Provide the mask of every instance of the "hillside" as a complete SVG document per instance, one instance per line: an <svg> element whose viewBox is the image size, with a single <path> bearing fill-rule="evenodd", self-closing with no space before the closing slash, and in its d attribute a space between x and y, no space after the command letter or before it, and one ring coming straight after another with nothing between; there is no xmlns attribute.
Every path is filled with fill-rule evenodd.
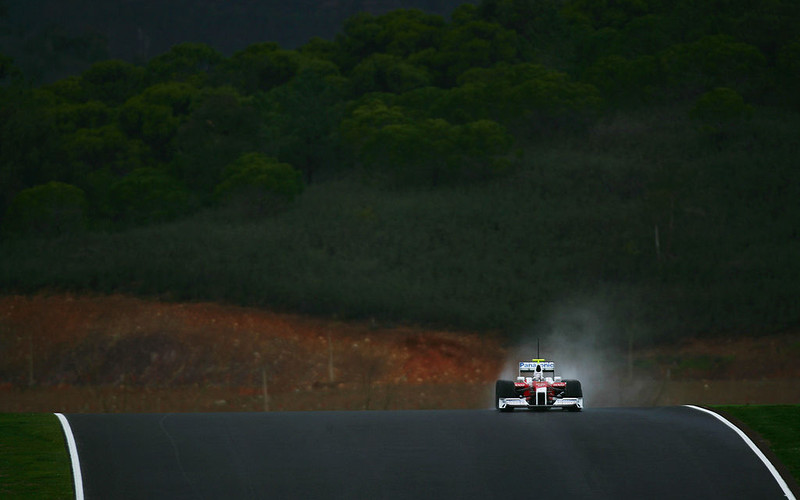
<svg viewBox="0 0 800 500"><path fill-rule="evenodd" d="M7 295L47 293L121 294L174 302L217 302L295 314L420 325L436 329L496 332L515 340L531 332L558 333L561 318L619 348L652 346L700 337L763 336L795 331L800 323L800 237L800 171L796 168L799 124L800 10L795 2L694 3L624 2L602 9L585 0L486 0L457 7L448 18L413 9L348 17L333 40L315 39L292 49L264 40L229 53L207 43L183 42L144 61L101 60L79 74L38 85L10 57L0 56L0 292ZM176 24L181 16L165 8Z"/></svg>
<svg viewBox="0 0 800 500"><path fill-rule="evenodd" d="M670 120L622 116L598 122L584 143L560 147L533 145L515 173L490 183L416 190L391 190L348 179L311 184L289 208L269 217L247 215L238 209L206 210L181 220L111 232L85 232L57 236L7 240L1 248L0 279L4 292L34 293L42 289L122 293L179 300L228 302L307 314L431 324L456 329L501 330L514 338L533 328L548 329L553 311L567 310L598 317L597 333L624 347L630 338L643 345L698 335L778 332L797 324L800 275L797 238L792 236L797 183L785 181L794 177L791 130L782 128L794 116L782 113L757 115L743 131L726 142L724 153L690 149L695 136L691 122L674 112L663 112ZM656 178L677 165L687 177L672 193L655 190ZM769 164L773 174L751 176L753 165ZM660 229L660 249L653 234Z"/></svg>

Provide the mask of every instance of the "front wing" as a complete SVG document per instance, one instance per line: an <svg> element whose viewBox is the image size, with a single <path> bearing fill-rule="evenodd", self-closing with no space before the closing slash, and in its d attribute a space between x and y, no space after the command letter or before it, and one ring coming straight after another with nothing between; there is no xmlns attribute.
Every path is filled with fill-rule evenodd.
<svg viewBox="0 0 800 500"><path fill-rule="evenodd" d="M498 409L517 408L551 408L574 409L583 409L584 405L582 396L579 398L563 398L555 400L552 405L530 405L526 398L498 398Z"/></svg>

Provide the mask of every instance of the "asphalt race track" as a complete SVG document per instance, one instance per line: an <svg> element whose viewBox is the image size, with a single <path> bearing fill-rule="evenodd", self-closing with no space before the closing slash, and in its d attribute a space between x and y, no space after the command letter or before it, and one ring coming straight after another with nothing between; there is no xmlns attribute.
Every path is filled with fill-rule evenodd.
<svg viewBox="0 0 800 500"><path fill-rule="evenodd" d="M579 414L559 411L499 413L491 410L165 414L74 414L67 417L78 447L83 491L87 499L347 498L352 499L407 498L535 498L648 498L759 499L784 498L784 492L763 463L736 432L709 414L687 407L587 409Z"/></svg>

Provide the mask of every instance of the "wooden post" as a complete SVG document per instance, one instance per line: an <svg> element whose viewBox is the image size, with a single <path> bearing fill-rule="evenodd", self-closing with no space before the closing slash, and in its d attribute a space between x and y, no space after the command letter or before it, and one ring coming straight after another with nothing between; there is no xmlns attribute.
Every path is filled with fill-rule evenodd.
<svg viewBox="0 0 800 500"><path fill-rule="evenodd" d="M328 367L329 383L333 384L335 380L334 372L333 357L333 353L332 340L330 331L328 331L327 340L328 338Z"/></svg>
<svg viewBox="0 0 800 500"><path fill-rule="evenodd" d="M633 346L634 344L633 331L630 327L628 330L628 377L629 381L633 381Z"/></svg>
<svg viewBox="0 0 800 500"><path fill-rule="evenodd" d="M264 411L269 413L270 409L269 401L268 384L267 375L265 367L262 367L262 383L264 403Z"/></svg>
<svg viewBox="0 0 800 500"><path fill-rule="evenodd" d="M29 348L28 371L28 383L29 387L33 387L35 382L34 377L34 356L33 337L33 333L29 331Z"/></svg>

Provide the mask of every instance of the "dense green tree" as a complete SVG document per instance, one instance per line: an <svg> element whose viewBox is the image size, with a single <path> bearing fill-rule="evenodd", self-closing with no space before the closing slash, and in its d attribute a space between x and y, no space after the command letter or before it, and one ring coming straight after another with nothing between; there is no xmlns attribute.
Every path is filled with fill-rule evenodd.
<svg viewBox="0 0 800 500"><path fill-rule="evenodd" d="M251 45L244 49L233 54L230 58L219 64L211 79L212 83L231 85L245 95L251 95L257 92L265 91L288 82L296 73L300 65L299 55L294 51L282 50L277 43L265 42Z"/></svg>
<svg viewBox="0 0 800 500"><path fill-rule="evenodd" d="M224 167L245 152L258 151L260 147L260 120L251 98L244 98L233 88L204 89L199 95L190 115L179 127L175 140L176 151L172 164L176 176L202 197L210 196L214 188L220 181Z"/></svg>
<svg viewBox="0 0 800 500"><path fill-rule="evenodd" d="M753 112L752 106L746 104L742 96L731 88L717 87L699 97L690 111L690 116L711 130L717 132L734 126L751 117Z"/></svg>
<svg viewBox="0 0 800 500"><path fill-rule="evenodd" d="M142 141L149 146L158 159L165 160L169 158L169 146L177 132L180 121L177 117L173 116L171 108L166 106L146 103L141 98L131 98L121 109L119 115L120 128L131 138Z"/></svg>
<svg viewBox="0 0 800 500"><path fill-rule="evenodd" d="M373 54L357 65L351 73L351 84L355 95L361 95L372 92L382 92L401 93L429 85L430 77L426 71L409 63L398 57L386 54Z"/></svg>
<svg viewBox="0 0 800 500"><path fill-rule="evenodd" d="M443 119L425 119L406 123L389 125L373 132L362 151L361 158L365 165L377 175L388 175L393 182L403 185L438 185L453 180L459 166L455 148L456 134L453 126Z"/></svg>
<svg viewBox="0 0 800 500"><path fill-rule="evenodd" d="M241 156L234 162L226 166L223 176L223 181L215 188L215 197L221 202L237 205L245 210L249 215L260 215L272 213L279 209L303 192L304 186L302 179L302 173L287 163L280 162L276 159L260 153L248 153Z"/></svg>
<svg viewBox="0 0 800 500"><path fill-rule="evenodd" d="M521 44L516 33L497 24L479 20L455 24L445 30L440 47L426 49L408 57L411 63L427 68L437 86L448 87L455 85L460 75L471 68L487 68L502 62L514 63L519 61Z"/></svg>
<svg viewBox="0 0 800 500"><path fill-rule="evenodd" d="M458 125L439 118L426 118L404 108L388 105L376 96L351 111L349 117L343 121L343 136L354 149L357 158L369 176L388 179L390 183L403 186L448 184L465 180L491 177L507 170L510 165L505 159L514 140L502 126L489 120L481 120Z"/></svg>
<svg viewBox="0 0 800 500"><path fill-rule="evenodd" d="M109 194L109 200L114 212L116 222L123 225L156 223L170 220L180 215L187 213L191 208L191 196L180 182L159 169L148 167L142 167L134 170L113 185Z"/></svg>
<svg viewBox="0 0 800 500"><path fill-rule="evenodd" d="M96 99L111 105L118 105L142 91L146 83L146 69L121 60L108 60L96 63L83 73L81 79L85 94L88 99Z"/></svg>
<svg viewBox="0 0 800 500"><path fill-rule="evenodd" d="M782 75L792 81L796 81L800 80L800 39L798 39L781 47L778 55L777 64L777 68Z"/></svg>
<svg viewBox="0 0 800 500"><path fill-rule="evenodd" d="M72 75L41 87L42 91L48 92L55 96L60 100L64 102L70 102L75 103L84 102L88 100L93 100L100 101L87 96L86 89L81 77Z"/></svg>
<svg viewBox="0 0 800 500"><path fill-rule="evenodd" d="M676 36L669 28L669 23L664 17L653 14L649 14L636 17L632 17L622 24L602 25L594 27L578 22L573 28L573 34L570 38L575 44L575 52L574 71L579 72L595 64L601 59L620 57L630 60L634 60L644 57L655 57L673 44Z"/></svg>
<svg viewBox="0 0 800 500"><path fill-rule="evenodd" d="M545 131L579 124L582 117L591 117L602 106L602 101L596 88L592 85L575 81L566 74L561 72L550 70L542 66L528 63L520 64L501 64L489 69L479 68L471 69L460 78L460 87L453 90L463 104L474 111L474 116L512 123L516 126L525 126L528 130Z"/></svg>
<svg viewBox="0 0 800 500"><path fill-rule="evenodd" d="M718 86L727 86L744 93L751 91L763 84L765 61L764 55L754 46L739 42L727 36L709 35L693 42L673 45L662 53L660 58L666 81L673 89L681 89L691 97Z"/></svg>
<svg viewBox="0 0 800 500"><path fill-rule="evenodd" d="M510 165L502 156L508 153L513 140L503 127L494 122L486 120L459 125L453 125L444 120L431 118L404 124L389 125L377 131L365 146L362 157L368 167L375 170L378 175L387 174L393 182L411 186L425 185L436 186L469 180L490 178L506 171Z"/></svg>
<svg viewBox="0 0 800 500"><path fill-rule="evenodd" d="M458 177L467 180L481 180L490 179L496 176L508 173L513 166L513 161L508 156L514 143L514 138L503 126L496 122L484 119L466 123L458 128L455 139L459 156Z"/></svg>
<svg viewBox="0 0 800 500"><path fill-rule="evenodd" d="M195 101L200 94L199 88L189 84L176 81L153 85L144 90L141 95L142 100L150 104L166 106L170 108L174 116L185 116L190 114Z"/></svg>
<svg viewBox="0 0 800 500"><path fill-rule="evenodd" d="M588 30L583 36L579 37L579 42L576 48L576 59L575 63L578 68L583 68L591 64L598 59L607 56L619 54L624 43L620 32L616 29L607 27L596 30Z"/></svg>
<svg viewBox="0 0 800 500"><path fill-rule="evenodd" d="M319 170L327 167L331 170L337 162L338 147L337 129L343 114L348 81L341 76L337 67L330 61L310 59L303 62L297 75L288 83L259 96L259 112L264 122L264 148L271 154L299 168L303 173L307 183L311 183Z"/></svg>
<svg viewBox="0 0 800 500"><path fill-rule="evenodd" d="M398 9L380 16L375 16L368 13L360 13L348 19L344 24L342 32L336 39L339 50L336 57L339 63L347 73L362 61L375 54L388 54L403 58L430 48L435 48L439 45L445 23L442 17L425 13L415 9Z"/></svg>
<svg viewBox="0 0 800 500"><path fill-rule="evenodd" d="M168 51L151 59L146 66L151 82L189 82L199 86L205 82L209 74L213 72L217 66L224 61L224 55L212 47L202 43L193 43L188 42L175 45Z"/></svg>
<svg viewBox="0 0 800 500"><path fill-rule="evenodd" d="M741 15L736 17L736 21L729 34L746 43L756 46L769 60L774 60L781 47L797 39L797 26L800 22L800 3L793 1L761 1L756 9L751 2L746 2Z"/></svg>
<svg viewBox="0 0 800 500"><path fill-rule="evenodd" d="M347 73L361 61L373 54L385 52L386 48L385 44L386 40L381 40L380 35L382 29L378 20L375 16L367 12L361 12L349 18L344 22L341 33L337 35L336 40L338 47L336 58L336 63Z"/></svg>
<svg viewBox="0 0 800 500"><path fill-rule="evenodd" d="M560 0L484 0L478 4L476 15L486 21L498 23L504 27L514 31L525 41L523 57L525 61L544 63L563 70L572 57L575 49L574 28L564 14L564 2Z"/></svg>
<svg viewBox="0 0 800 500"><path fill-rule="evenodd" d="M406 57L426 49L439 45L445 22L441 16L429 14L417 9L398 9L387 13L379 18L381 24L383 28L379 36L384 42L386 53L402 57Z"/></svg>
<svg viewBox="0 0 800 500"><path fill-rule="evenodd" d="M343 138L353 147L358 150L364 147L367 140L374 131L390 125L407 124L412 120L407 114L407 110L401 107L387 104L386 100L377 95L370 95L353 105L353 108L349 110L347 115L342 121L341 126Z"/></svg>
<svg viewBox="0 0 800 500"><path fill-rule="evenodd" d="M475 119L476 115L474 108L460 98L459 88L451 89L444 89L433 86L429 86L409 91L400 95L392 96L391 103L417 116L430 116L443 118L453 123L461 123ZM384 95L384 100L388 97Z"/></svg>
<svg viewBox="0 0 800 500"><path fill-rule="evenodd" d="M460 129L456 138L459 151L468 159L475 161L483 161L490 158L507 154L513 143L513 138L504 127L496 122L484 119L466 123Z"/></svg>
<svg viewBox="0 0 800 500"><path fill-rule="evenodd" d="M85 223L86 197L82 190L70 184L52 181L46 184L36 186L22 190L11 202L4 218L4 229L10 233L43 236L52 236L66 234L84 229Z"/></svg>
<svg viewBox="0 0 800 500"><path fill-rule="evenodd" d="M54 105L53 109L56 122L59 129L62 133L72 133L78 129L93 129L102 127L111 124L115 117L115 110L101 101L94 100L85 102L64 102Z"/></svg>
<svg viewBox="0 0 800 500"><path fill-rule="evenodd" d="M184 83L172 82L152 86L146 89L140 94L128 100L120 109L118 118L121 129L131 138L142 141L149 146L156 159L162 162L168 162L174 154L172 144L181 123L186 120L199 93L195 87Z"/></svg>
<svg viewBox="0 0 800 500"><path fill-rule="evenodd" d="M668 30L667 23L664 16L656 15L647 15L631 19L621 31L617 53L629 57L658 54L672 44L672 35Z"/></svg>
<svg viewBox="0 0 800 500"><path fill-rule="evenodd" d="M146 145L139 139L127 137L118 126L118 109L96 100L86 101L71 101L57 96L51 105L54 119L58 132L58 144L53 146L53 152L60 160L54 164L55 178L76 184L86 189L85 176L94 171L103 169L122 175L139 166L150 157L150 153ZM52 95L52 89L48 88L44 95Z"/></svg>
<svg viewBox="0 0 800 500"><path fill-rule="evenodd" d="M606 98L617 104L626 103L640 104L657 100L657 88L663 80L658 59L654 56L645 55L629 59L618 55L611 55L599 59L584 72L584 80L598 88Z"/></svg>
<svg viewBox="0 0 800 500"><path fill-rule="evenodd" d="M298 52L307 59L311 59L334 62L340 52L340 49L336 42L318 37L313 37L304 45L298 48Z"/></svg>
<svg viewBox="0 0 800 500"><path fill-rule="evenodd" d="M58 152L59 135L55 118L51 107L53 103L51 98L41 92L17 86L0 87L0 207L5 207L14 195L24 189L53 180L63 180L60 171L61 162Z"/></svg>
<svg viewBox="0 0 800 500"><path fill-rule="evenodd" d="M481 19L479 9L475 4L469 3L464 3L454 9L451 15L451 24L456 26L470 23Z"/></svg>
<svg viewBox="0 0 800 500"><path fill-rule="evenodd" d="M64 134L61 139L61 146L64 153L64 161L60 177L73 183L80 183L81 178L91 172L99 169L108 168L119 174L124 174L144 163L148 155L147 147L139 141L129 139L116 125L112 124L94 128L79 128L70 133Z"/></svg>

